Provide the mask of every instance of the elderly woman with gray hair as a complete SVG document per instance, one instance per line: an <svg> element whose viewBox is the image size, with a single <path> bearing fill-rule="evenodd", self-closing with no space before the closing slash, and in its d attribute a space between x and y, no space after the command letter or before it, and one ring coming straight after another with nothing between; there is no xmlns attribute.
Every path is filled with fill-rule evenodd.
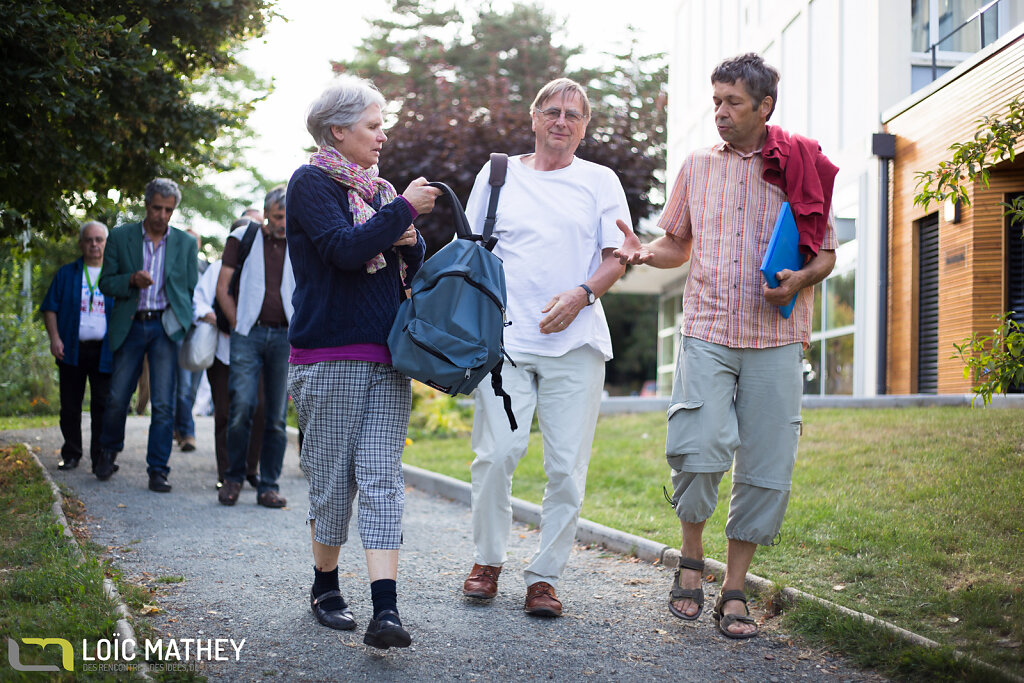
<svg viewBox="0 0 1024 683"><path fill-rule="evenodd" d="M295 275L294 312L289 330L290 354L289 391L295 403L302 439L300 463L309 485L309 520L315 576L310 596L313 613L321 624L334 629L351 630L357 625L338 587L339 547L346 542L354 499L359 492L358 529L366 557L374 611L363 642L376 648L405 647L412 642L398 615L396 582L405 491L401 463L411 405L410 380L392 367L386 339L407 285L422 263L426 244L411 223L417 215L431 211L438 192L419 177L400 195L378 173L376 165L385 140L382 95L368 81L345 75L331 84L308 109L306 126L319 148L289 179L287 198L287 239Z"/></svg>

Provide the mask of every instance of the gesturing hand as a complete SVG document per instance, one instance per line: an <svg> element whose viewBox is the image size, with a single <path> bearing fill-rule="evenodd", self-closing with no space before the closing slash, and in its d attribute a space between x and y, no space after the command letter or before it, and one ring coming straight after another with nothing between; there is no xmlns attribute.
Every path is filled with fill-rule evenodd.
<svg viewBox="0 0 1024 683"><path fill-rule="evenodd" d="M647 263L653 254L641 243L639 239L627 223L620 219L616 221L616 225L624 235L624 241L622 246L614 251L613 255L619 259L621 265L637 265Z"/></svg>

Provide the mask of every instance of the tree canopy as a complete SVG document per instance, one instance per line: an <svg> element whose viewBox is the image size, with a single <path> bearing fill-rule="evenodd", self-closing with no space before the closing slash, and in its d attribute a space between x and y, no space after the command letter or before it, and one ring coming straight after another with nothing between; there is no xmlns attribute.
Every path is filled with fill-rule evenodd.
<svg viewBox="0 0 1024 683"><path fill-rule="evenodd" d="M477 172L492 152L531 153L535 139L530 127L529 105L539 88L556 77L567 76L586 86L594 112L577 156L609 167L617 173L625 191L634 224L656 208L651 196L663 186L665 138L667 65L663 55L641 55L635 36L627 51L607 56L608 67L593 69L572 69L569 62L581 52L580 48L556 44L561 27L556 18L536 5L515 3L505 12L486 6L474 11L443 10L434 1L392 0L389 15L371 22L370 30L351 61L334 63L334 69L371 79L393 106L393 122L380 164L380 173L402 191L407 183L419 176L446 182L466 202ZM451 239L451 222L445 206L417 222L432 252Z"/></svg>
<svg viewBox="0 0 1024 683"><path fill-rule="evenodd" d="M225 132L241 130L258 94L239 97L239 91L211 84L211 79L237 72L235 57L243 42L262 34L270 17L270 0L179 0L173 3L144 0L7 0L0 4L0 86L7 95L0 106L0 239L30 234L46 237L69 233L83 214L108 215L128 201L137 200L146 182L159 175L194 184L204 170L225 170L238 163L230 145L222 143Z"/></svg>

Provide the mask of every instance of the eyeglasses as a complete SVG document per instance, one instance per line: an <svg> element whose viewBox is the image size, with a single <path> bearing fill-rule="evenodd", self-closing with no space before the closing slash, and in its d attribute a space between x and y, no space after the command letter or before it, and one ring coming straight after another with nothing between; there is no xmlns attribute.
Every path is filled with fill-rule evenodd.
<svg viewBox="0 0 1024 683"><path fill-rule="evenodd" d="M555 107L538 111L538 113L544 117L544 119L550 122L555 122L562 116L563 110ZM572 124L577 124L584 120L584 115L577 111L573 110L564 110L564 115L566 122Z"/></svg>

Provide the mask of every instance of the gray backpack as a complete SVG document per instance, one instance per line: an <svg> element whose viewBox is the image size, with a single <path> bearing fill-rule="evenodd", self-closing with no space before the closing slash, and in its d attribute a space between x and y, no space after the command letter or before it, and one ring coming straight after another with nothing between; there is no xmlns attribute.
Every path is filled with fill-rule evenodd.
<svg viewBox="0 0 1024 683"><path fill-rule="evenodd" d="M459 199L445 183L431 182L431 186L440 188L452 207L457 238L426 261L411 282L411 297L401 303L388 338L393 366L408 376L449 395L468 394L489 374L495 395L502 397L512 430L517 428L508 394L502 389L500 373L505 352L503 345L503 329L508 323L505 316L506 294L504 274L501 262L491 251L497 242L493 231L498 192L503 184L507 159L506 155L492 155L491 196L483 235L473 235ZM500 157L496 172L495 157Z"/></svg>

